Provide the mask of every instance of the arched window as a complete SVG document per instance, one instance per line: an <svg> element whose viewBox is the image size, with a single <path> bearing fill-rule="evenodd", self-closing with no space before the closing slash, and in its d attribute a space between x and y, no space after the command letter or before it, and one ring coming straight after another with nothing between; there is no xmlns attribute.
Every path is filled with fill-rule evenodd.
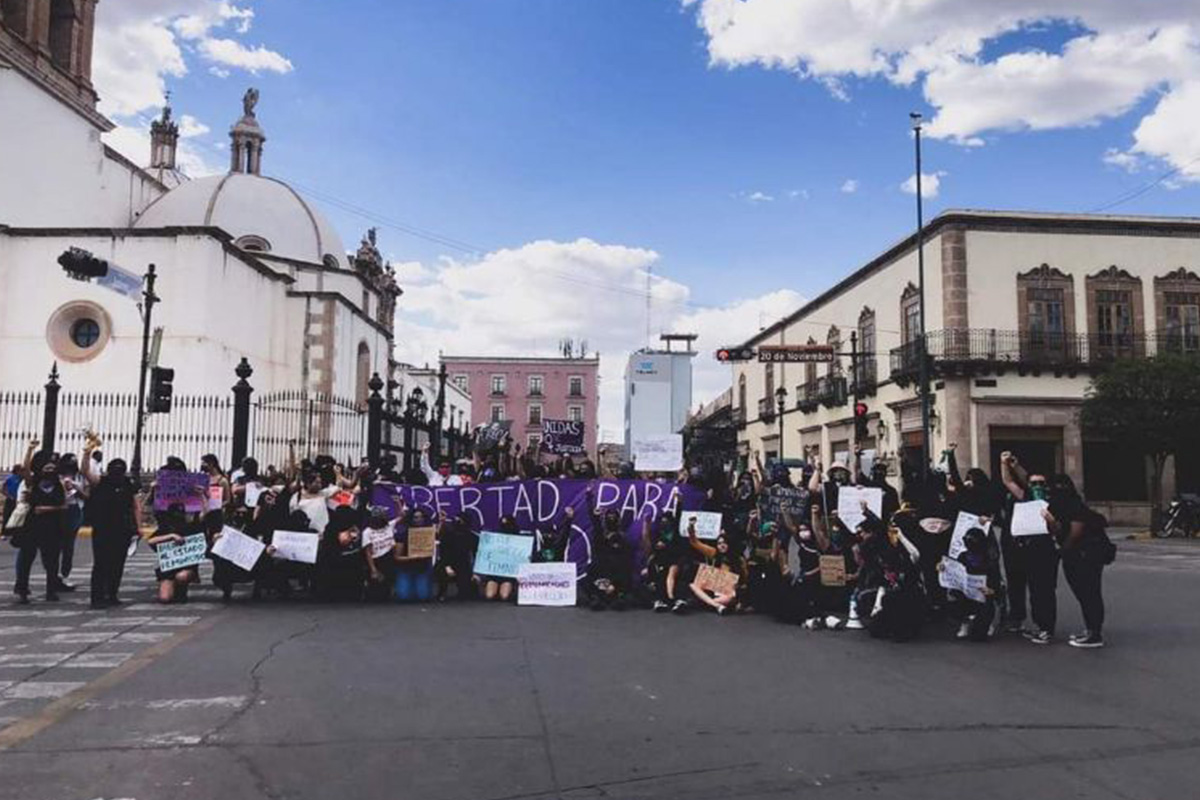
<svg viewBox="0 0 1200 800"><path fill-rule="evenodd" d="M82 43L77 43L81 26L74 0L53 0L51 6L49 32L49 46L53 63L66 71L74 73L78 54L78 48Z"/></svg>
<svg viewBox="0 0 1200 800"><path fill-rule="evenodd" d="M263 237L251 234L247 234L237 238L234 242L234 245L246 252L262 252L266 253L271 251L271 245L269 241Z"/></svg>
<svg viewBox="0 0 1200 800"><path fill-rule="evenodd" d="M369 396L369 387L371 360L369 348L365 341L359 343L357 351L356 378L356 398L358 405L365 406Z"/></svg>
<svg viewBox="0 0 1200 800"><path fill-rule="evenodd" d="M764 365L764 396L768 408L773 408L775 388L775 364L768 363Z"/></svg>
<svg viewBox="0 0 1200 800"><path fill-rule="evenodd" d="M742 411L743 413L747 413L747 386L745 373L739 376L738 387L738 406Z"/></svg>
<svg viewBox="0 0 1200 800"><path fill-rule="evenodd" d="M805 381L806 387L812 387L810 391L815 392L815 385L817 381L817 363L809 361L804 367ZM816 340L810 336L807 343L809 345L817 345Z"/></svg>
<svg viewBox="0 0 1200 800"><path fill-rule="evenodd" d="M840 357L841 341L840 329L836 326L831 326L827 336L827 344L833 348L833 358L829 365L828 372L830 377L842 375L842 366Z"/></svg>
<svg viewBox="0 0 1200 800"><path fill-rule="evenodd" d="M857 362L854 366L854 384L860 393L874 394L877 373L876 364L876 316L874 310L864 306L858 320L858 350L859 356Z"/></svg>

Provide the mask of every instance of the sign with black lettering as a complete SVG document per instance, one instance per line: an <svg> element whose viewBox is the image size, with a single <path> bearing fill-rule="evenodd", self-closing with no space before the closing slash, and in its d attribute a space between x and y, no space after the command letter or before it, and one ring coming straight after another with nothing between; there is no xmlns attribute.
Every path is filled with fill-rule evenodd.
<svg viewBox="0 0 1200 800"><path fill-rule="evenodd" d="M758 360L762 363L797 363L820 362L832 362L834 355L833 347L829 345L759 345L758 350Z"/></svg>

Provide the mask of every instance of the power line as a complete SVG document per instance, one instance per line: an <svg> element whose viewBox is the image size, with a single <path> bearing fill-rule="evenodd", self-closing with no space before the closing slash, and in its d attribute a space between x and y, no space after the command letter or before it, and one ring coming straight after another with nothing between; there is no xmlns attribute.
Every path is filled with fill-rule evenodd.
<svg viewBox="0 0 1200 800"><path fill-rule="evenodd" d="M1182 172L1189 167L1200 161L1200 155L1188 162L1163 173L1151 181L1105 204L1090 209L1088 213L1096 213L1108 210L1137 198L1159 185L1169 178Z"/></svg>

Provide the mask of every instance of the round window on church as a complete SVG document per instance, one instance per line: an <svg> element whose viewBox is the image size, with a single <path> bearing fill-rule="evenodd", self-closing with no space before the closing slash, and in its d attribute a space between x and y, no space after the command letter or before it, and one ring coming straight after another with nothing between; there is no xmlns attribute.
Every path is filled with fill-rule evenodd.
<svg viewBox="0 0 1200 800"><path fill-rule="evenodd" d="M71 341L79 348L86 349L93 347L99 339L101 334L99 323L88 316L77 320L71 325L70 334Z"/></svg>
<svg viewBox="0 0 1200 800"><path fill-rule="evenodd" d="M46 333L47 342L55 356L61 361L72 363L84 362L96 358L105 348L111 338L112 326L111 318L102 306L90 301L73 301L60 306L51 316L47 324Z"/></svg>

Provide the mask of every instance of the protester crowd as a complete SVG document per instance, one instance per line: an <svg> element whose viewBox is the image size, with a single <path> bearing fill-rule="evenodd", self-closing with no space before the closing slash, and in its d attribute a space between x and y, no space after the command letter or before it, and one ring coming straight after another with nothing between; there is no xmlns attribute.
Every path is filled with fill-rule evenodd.
<svg viewBox="0 0 1200 800"><path fill-rule="evenodd" d="M146 493L138 490L121 459L104 462L94 433L80 457L39 450L35 441L5 486L5 536L17 549L16 602L29 603L31 573L40 555L48 602L75 588L70 579L79 528L92 527L91 606L116 606L127 556L141 544L157 550L195 540L206 551L203 563L158 570L160 603L183 603L206 570L228 600L237 584L247 584L253 599L309 597L325 601L513 601L520 590L513 576L478 574L475 569L481 529L469 514L373 504L374 486L462 486L541 478L589 481L587 493L557 518L524 531L510 514L498 519L494 532L528 536L528 561L546 564L567 561L581 521L590 522L587 565L578 584L581 603L597 610L642 607L668 613L763 614L813 630L865 629L874 636L905 641L952 619L961 639L984 642L1006 631L1043 646L1056 639L1059 566L1082 609L1086 629L1067 640L1075 648L1103 647L1102 569L1116 557L1102 516L1087 507L1068 476L1028 473L1012 453L1003 453L999 477L974 468L960 474L952 445L936 468L906 477L902 494L891 485L883 463L865 464L860 454L826 468L814 459L800 467L754 464L734 475L694 467L675 474L635 474L630 463L610 475L586 457L554 456L505 441L487 456L432 466L425 451L417 468L401 474L390 455L377 466L340 464L327 455L263 469L250 457L229 474L212 454L200 459L196 504L155 502L172 473L189 472L182 460L169 458ZM597 481L635 477L690 487L703 508L634 515L596 499ZM216 552L226 536L245 536L262 545L252 564L237 565ZM314 563L282 557L282 532L317 533ZM1013 532L1018 509L1034 500L1044 533ZM696 529L698 513L720 514L719 532L703 540ZM844 501L864 489L877 490L878 508L863 500L851 515ZM419 538L432 529L431 544Z"/></svg>

